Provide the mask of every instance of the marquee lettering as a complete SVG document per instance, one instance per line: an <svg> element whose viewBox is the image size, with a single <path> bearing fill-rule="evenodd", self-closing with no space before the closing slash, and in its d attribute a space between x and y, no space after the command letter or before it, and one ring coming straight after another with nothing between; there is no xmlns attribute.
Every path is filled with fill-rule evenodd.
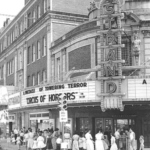
<svg viewBox="0 0 150 150"><path fill-rule="evenodd" d="M106 61L111 61L109 60L114 61L116 60L115 54L115 51L114 50L110 50L107 55Z"/></svg>
<svg viewBox="0 0 150 150"><path fill-rule="evenodd" d="M112 82L108 82L106 88L107 93L112 94L116 92L117 88L116 84Z"/></svg>

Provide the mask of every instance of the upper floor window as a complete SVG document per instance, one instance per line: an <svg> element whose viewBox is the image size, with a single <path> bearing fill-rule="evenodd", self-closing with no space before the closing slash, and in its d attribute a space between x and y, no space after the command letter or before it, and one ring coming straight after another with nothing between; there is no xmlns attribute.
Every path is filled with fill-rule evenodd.
<svg viewBox="0 0 150 150"><path fill-rule="evenodd" d="M33 24L36 20L36 14L34 9L33 12Z"/></svg>
<svg viewBox="0 0 150 150"><path fill-rule="evenodd" d="M23 67L23 55L21 50L18 55L18 69L22 69Z"/></svg>
<svg viewBox="0 0 150 150"><path fill-rule="evenodd" d="M7 75L11 75L13 73L14 69L14 59L13 59L7 63Z"/></svg>
<svg viewBox="0 0 150 150"><path fill-rule="evenodd" d="M32 24L32 20L31 13L32 12L28 13L28 26L29 28Z"/></svg>
<svg viewBox="0 0 150 150"><path fill-rule="evenodd" d="M47 0L43 0L44 9L44 13L46 13L47 9Z"/></svg>
<svg viewBox="0 0 150 150"><path fill-rule="evenodd" d="M35 75L33 73L32 78L32 86L36 85L35 84Z"/></svg>
<svg viewBox="0 0 150 150"><path fill-rule="evenodd" d="M20 22L20 34L24 33L23 32L23 24L24 23Z"/></svg>
<svg viewBox="0 0 150 150"><path fill-rule="evenodd" d="M47 44L46 39L47 38L43 37L43 47L42 56L45 56L46 54L47 48Z"/></svg>
<svg viewBox="0 0 150 150"><path fill-rule="evenodd" d="M57 58L57 73L58 81L60 81L60 69L61 71L60 66L60 58Z"/></svg>
<svg viewBox="0 0 150 150"><path fill-rule="evenodd" d="M27 64L31 63L30 62L30 47L29 45L27 52Z"/></svg>
<svg viewBox="0 0 150 150"><path fill-rule="evenodd" d="M40 42L38 40L37 45L37 59L40 59Z"/></svg>
<svg viewBox="0 0 150 150"><path fill-rule="evenodd" d="M41 10L39 9L41 9L39 5L37 7L37 18L40 18L41 12Z"/></svg>
<svg viewBox="0 0 150 150"><path fill-rule="evenodd" d="M46 82L46 70L43 70L42 75L42 81L45 82Z"/></svg>
<svg viewBox="0 0 150 150"><path fill-rule="evenodd" d="M27 76L27 87L31 86L30 85L30 76L31 75Z"/></svg>
<svg viewBox="0 0 150 150"><path fill-rule="evenodd" d="M37 85L41 84L40 83L40 72L38 72L37 75Z"/></svg>
<svg viewBox="0 0 150 150"><path fill-rule="evenodd" d="M0 67L0 81L2 79L1 74L2 71Z"/></svg>
<svg viewBox="0 0 150 150"><path fill-rule="evenodd" d="M5 78L4 77L4 64L1 68L1 79Z"/></svg>
<svg viewBox="0 0 150 150"><path fill-rule="evenodd" d="M35 45L33 43L32 48L32 62L36 61L35 60Z"/></svg>

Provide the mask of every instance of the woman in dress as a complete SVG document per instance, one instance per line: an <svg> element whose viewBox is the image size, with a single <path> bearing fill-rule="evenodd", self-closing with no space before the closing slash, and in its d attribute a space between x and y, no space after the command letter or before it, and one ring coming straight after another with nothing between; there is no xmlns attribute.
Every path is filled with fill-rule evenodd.
<svg viewBox="0 0 150 150"><path fill-rule="evenodd" d="M97 134L95 135L96 141L95 142L95 146L96 150L104 150L104 146L103 141L104 137L101 129L99 129Z"/></svg>
<svg viewBox="0 0 150 150"><path fill-rule="evenodd" d="M41 149L47 146L46 145L44 142L44 137L42 135L42 131L39 132L39 137L37 139L37 147L39 150L43 150Z"/></svg>
<svg viewBox="0 0 150 150"><path fill-rule="evenodd" d="M115 140L115 138L112 134L111 132L111 146L110 150L118 150Z"/></svg>
<svg viewBox="0 0 150 150"><path fill-rule="evenodd" d="M79 150L79 136L77 132L75 132L72 138L73 139L72 150Z"/></svg>
<svg viewBox="0 0 150 150"><path fill-rule="evenodd" d="M29 128L28 132L29 130L28 135L28 139L27 146L28 150L31 150L33 146L33 139L34 135L31 128Z"/></svg>
<svg viewBox="0 0 150 150"><path fill-rule="evenodd" d="M85 135L86 140L86 144L87 150L94 150L94 144L93 139L91 135L91 130L89 130Z"/></svg>

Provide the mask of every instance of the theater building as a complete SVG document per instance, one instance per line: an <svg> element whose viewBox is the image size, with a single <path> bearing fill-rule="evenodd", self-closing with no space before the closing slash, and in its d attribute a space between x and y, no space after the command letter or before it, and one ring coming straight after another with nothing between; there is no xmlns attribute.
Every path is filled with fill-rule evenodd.
<svg viewBox="0 0 150 150"><path fill-rule="evenodd" d="M64 33L52 41L47 40L49 44L46 57L45 64L41 61L40 61L34 65L28 65L25 55L23 60L24 68L24 89L20 89L20 106L12 107L9 110L10 114L18 115L19 120L17 125L20 127L31 127L34 131L38 128L43 129L48 128L60 128L58 100L63 96L68 101L68 121L65 126L65 132L69 131L72 135L75 130L86 132L90 128L92 131L92 136L95 138L96 130L101 127L104 131L108 128L110 132L114 132L118 127L123 132L131 127L136 134L137 142L140 135L144 135L145 145L146 149L150 147L150 116L150 96L149 92L150 84L150 65L149 67L150 56L149 48L150 44L149 13L150 0L143 1L129 0L124 2L117 0L108 1L106 0L101 0L100 2L90 3L88 16L82 18L88 18L88 20L68 31L63 31L63 26L61 29ZM33 84L36 80L30 75L36 67L42 68L46 67L46 82L42 84ZM39 80L39 76L37 73L37 83Z"/></svg>

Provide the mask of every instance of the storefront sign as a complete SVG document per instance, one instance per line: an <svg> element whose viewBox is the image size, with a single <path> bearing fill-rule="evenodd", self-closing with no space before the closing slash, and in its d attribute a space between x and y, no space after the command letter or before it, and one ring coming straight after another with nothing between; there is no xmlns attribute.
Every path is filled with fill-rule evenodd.
<svg viewBox="0 0 150 150"><path fill-rule="evenodd" d="M95 94L96 95L95 91L96 87L96 81L88 81L90 82L73 83L63 84L51 86L46 86L33 89L27 90L22 92L22 106L26 106L42 104L57 104L59 99L60 100L62 97L64 98L68 101L73 102L78 102L82 101L95 100L96 98Z"/></svg>
<svg viewBox="0 0 150 150"><path fill-rule="evenodd" d="M59 114L60 122L67 122L68 120L68 111L62 110L63 111L59 111Z"/></svg>
<svg viewBox="0 0 150 150"><path fill-rule="evenodd" d="M150 97L150 78L144 78L146 79L142 78L144 79L136 78L138 79L128 79L128 98L131 99L149 99Z"/></svg>
<svg viewBox="0 0 150 150"><path fill-rule="evenodd" d="M20 96L20 92L13 94L8 97L8 108L10 109L14 109L20 107L20 101L21 97Z"/></svg>

